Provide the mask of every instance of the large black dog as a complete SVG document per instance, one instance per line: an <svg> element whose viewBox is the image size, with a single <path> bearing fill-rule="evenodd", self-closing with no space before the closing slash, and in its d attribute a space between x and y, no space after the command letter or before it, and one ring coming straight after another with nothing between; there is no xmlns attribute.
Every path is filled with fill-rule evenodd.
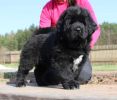
<svg viewBox="0 0 117 100"><path fill-rule="evenodd" d="M96 29L97 25L96 24L92 19L90 15L87 10L79 7L69 7L61 16L54 31L47 34L43 34L41 33L46 33L46 29L48 33L48 28L43 29L39 29L27 42L24 46L21 55L20 63L17 75L16 86L18 87L25 86L26 84L26 79L25 81L26 76L31 69L35 66L35 70L34 72L37 83L40 86L44 86L62 83L62 84L65 89L69 89L78 88L79 86L78 76L81 69L81 68L85 62L90 50L90 43L92 34Z"/></svg>

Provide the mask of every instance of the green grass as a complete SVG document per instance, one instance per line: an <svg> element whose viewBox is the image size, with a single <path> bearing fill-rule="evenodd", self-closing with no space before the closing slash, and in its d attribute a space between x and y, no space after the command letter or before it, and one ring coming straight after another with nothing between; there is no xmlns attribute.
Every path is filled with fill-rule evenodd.
<svg viewBox="0 0 117 100"><path fill-rule="evenodd" d="M97 64L93 64L92 67L93 71L117 71L117 65L113 65L109 64L110 65L104 64L99 64L101 65ZM17 68L19 64L17 63L13 63L11 64L2 64L7 67Z"/></svg>
<svg viewBox="0 0 117 100"><path fill-rule="evenodd" d="M93 67L92 66L93 70L94 71L117 71L117 65L110 65L104 64L106 65L92 65Z"/></svg>
<svg viewBox="0 0 117 100"><path fill-rule="evenodd" d="M17 68L19 64L17 63L13 63L9 64L1 64L5 66L6 66L6 67Z"/></svg>

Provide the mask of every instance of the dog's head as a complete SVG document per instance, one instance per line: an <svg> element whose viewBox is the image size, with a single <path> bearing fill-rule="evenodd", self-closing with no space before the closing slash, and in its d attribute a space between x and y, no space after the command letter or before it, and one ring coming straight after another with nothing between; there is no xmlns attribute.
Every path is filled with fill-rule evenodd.
<svg viewBox="0 0 117 100"><path fill-rule="evenodd" d="M59 20L58 21L57 25L57 29L59 36L62 39L60 40L64 40L64 42L67 41L67 43L76 43L82 40L86 40L87 37L92 35L96 29L97 27L96 23L94 22L89 13L86 9L81 8L77 6L73 6L75 7L70 7L61 15Z"/></svg>

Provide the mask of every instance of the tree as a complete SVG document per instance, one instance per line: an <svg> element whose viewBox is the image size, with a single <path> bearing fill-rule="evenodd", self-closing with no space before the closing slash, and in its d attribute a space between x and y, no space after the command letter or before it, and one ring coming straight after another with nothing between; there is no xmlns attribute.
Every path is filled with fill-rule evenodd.
<svg viewBox="0 0 117 100"><path fill-rule="evenodd" d="M108 45L117 44L117 38L116 40L117 36L117 24L113 23L104 22L103 24L102 22L101 29L101 33L100 38L97 44L98 45Z"/></svg>

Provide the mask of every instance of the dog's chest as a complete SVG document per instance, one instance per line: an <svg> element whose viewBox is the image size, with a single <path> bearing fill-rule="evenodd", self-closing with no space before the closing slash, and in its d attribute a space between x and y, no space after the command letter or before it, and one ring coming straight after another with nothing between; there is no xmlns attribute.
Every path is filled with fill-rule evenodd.
<svg viewBox="0 0 117 100"><path fill-rule="evenodd" d="M78 71L79 65L82 61L83 59L83 55L78 56L80 57L74 59L73 62L73 68L72 69L74 73L77 69Z"/></svg>
<svg viewBox="0 0 117 100"><path fill-rule="evenodd" d="M71 64L72 62L72 68L73 72L74 72L79 69L79 65L82 63L84 55L82 52L74 51L63 51L65 52L60 52L62 53L58 55L60 56L61 54L63 58L62 59L63 61L67 61L66 60L70 62Z"/></svg>
<svg viewBox="0 0 117 100"><path fill-rule="evenodd" d="M71 51L65 50L66 51L62 50L57 50L56 55L57 53L56 58L61 59L64 61L68 61L73 64L73 68L74 70L78 68L77 67L81 62L83 58L84 54L80 52L76 51L72 51L71 49Z"/></svg>

